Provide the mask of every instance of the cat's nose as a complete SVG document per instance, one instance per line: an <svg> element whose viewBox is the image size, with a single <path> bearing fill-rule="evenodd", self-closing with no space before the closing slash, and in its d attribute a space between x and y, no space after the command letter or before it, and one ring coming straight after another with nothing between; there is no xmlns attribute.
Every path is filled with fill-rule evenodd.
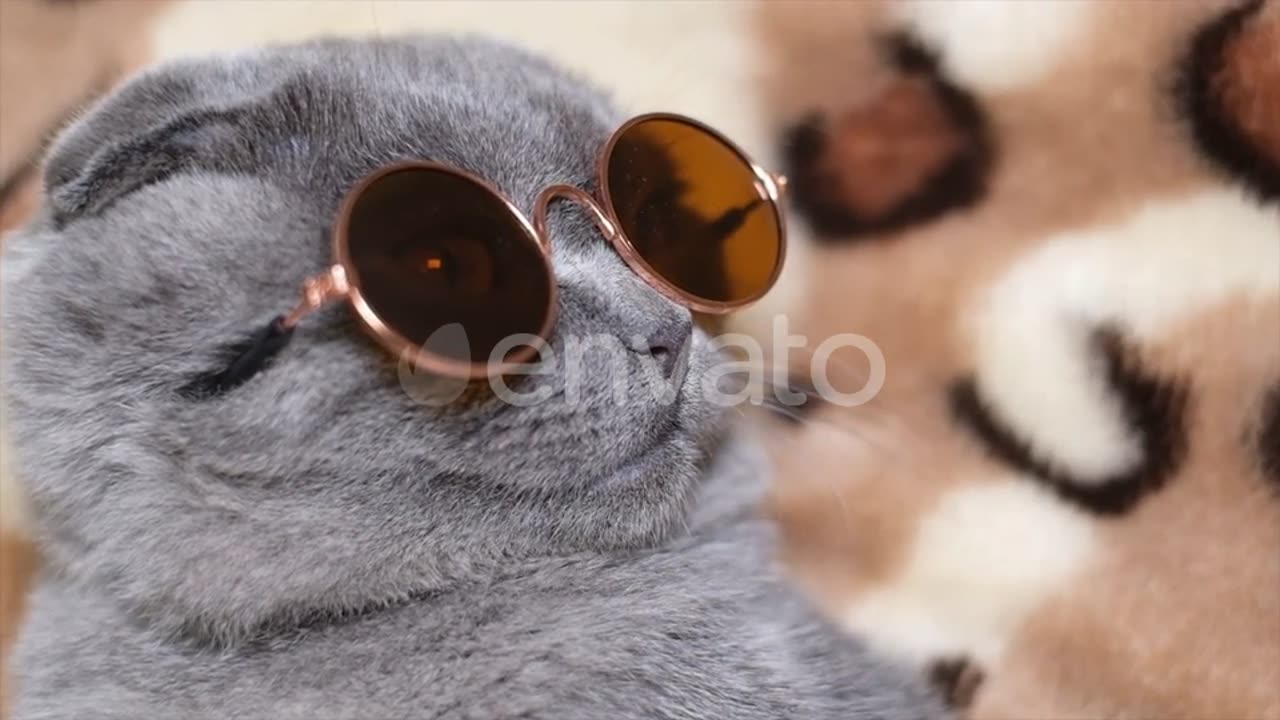
<svg viewBox="0 0 1280 720"><path fill-rule="evenodd" d="M687 363L687 347L692 335L692 320L687 314L663 320L641 339L637 338L639 343L633 350L651 356L665 378L669 379Z"/></svg>

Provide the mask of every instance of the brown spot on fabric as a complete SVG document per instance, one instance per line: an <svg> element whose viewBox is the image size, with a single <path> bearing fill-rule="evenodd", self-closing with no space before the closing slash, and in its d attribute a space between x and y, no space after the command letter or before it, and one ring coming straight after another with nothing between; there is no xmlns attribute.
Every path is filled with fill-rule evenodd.
<svg viewBox="0 0 1280 720"><path fill-rule="evenodd" d="M899 34L885 42L886 52L898 74L876 97L833 118L813 116L791 129L784 140L787 170L795 203L822 237L855 236L891 231L938 217L951 210L972 205L982 197L991 163L992 144L984 117L975 99L943 76L936 56L908 35Z"/></svg>
<svg viewBox="0 0 1280 720"><path fill-rule="evenodd" d="M929 665L927 675L930 683L941 695L948 708L962 710L969 708L984 678L984 672L968 657L954 657L936 660Z"/></svg>
<svg viewBox="0 0 1280 720"><path fill-rule="evenodd" d="M1280 494L1280 383L1270 390L1264 405L1261 430L1258 436L1258 449L1264 474L1271 483L1276 492Z"/></svg>
<svg viewBox="0 0 1280 720"><path fill-rule="evenodd" d="M1138 364L1119 333L1110 329L1103 329L1094 334L1094 351L1101 356L1108 387L1117 398L1127 424L1141 440L1142 459L1136 467L1101 480L1076 478L1069 469L1057 466L1041 457L1018 433L1017 429L1005 426L981 397L973 379L958 381L950 390L951 408L956 418L979 437L990 451L1009 465L1042 481L1063 498L1098 515L1117 516L1131 511L1142 497L1159 489L1177 469L1186 452L1185 414L1188 396L1184 387L1152 375Z"/></svg>
<svg viewBox="0 0 1280 720"><path fill-rule="evenodd" d="M1178 88L1190 120L1195 142L1219 167L1244 182L1264 199L1280 199L1280 14L1274 1L1268 9L1261 0L1249 0L1232 8L1204 27L1196 36L1186 60Z"/></svg>
<svg viewBox="0 0 1280 720"><path fill-rule="evenodd" d="M878 105L851 112L838 120L833 130L831 151L824 163L832 175L848 172L841 185L846 203L855 213L866 216L882 216L940 169L958 149L961 141L959 132L951 126L944 110L937 101L928 80L917 77L906 77L885 90Z"/></svg>
<svg viewBox="0 0 1280 720"><path fill-rule="evenodd" d="M1280 163L1280 12L1263 13L1255 11L1247 23L1223 48L1222 67L1214 79L1224 107L1240 129L1274 163Z"/></svg>
<svg viewBox="0 0 1280 720"><path fill-rule="evenodd" d="M40 202L41 186L39 175L33 171L27 171L14 176L0 188L0 238L7 232L23 225L37 210Z"/></svg>
<svg viewBox="0 0 1280 720"><path fill-rule="evenodd" d="M37 566L37 557L31 543L10 533L0 532L0 717L6 716L6 707L9 683L9 669L7 660L25 612L27 591L35 574Z"/></svg>

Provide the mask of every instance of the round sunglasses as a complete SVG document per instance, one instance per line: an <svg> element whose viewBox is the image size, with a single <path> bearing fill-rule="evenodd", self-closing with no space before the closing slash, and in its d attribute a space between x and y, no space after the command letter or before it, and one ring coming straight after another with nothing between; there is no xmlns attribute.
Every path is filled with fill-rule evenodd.
<svg viewBox="0 0 1280 720"><path fill-rule="evenodd" d="M696 312L722 314L759 300L775 283L785 257L785 224L779 200L786 179L767 172L720 133L691 118L664 112L637 116L616 129L598 158L598 194L562 183L545 188L536 199L532 222L492 184L461 169L430 162L404 162L381 168L358 183L343 200L333 231L333 266L305 282L301 304L259 333L247 354L231 364L235 374L217 385L232 385L280 348L306 315L334 301L349 301L359 322L391 353L428 372L468 379L492 377L528 361L538 352L535 342L523 342L503 353L512 336L545 342L555 323L558 289L550 258L549 207L556 198L580 203L628 266L659 293ZM457 324L465 334L465 343L440 329Z"/></svg>

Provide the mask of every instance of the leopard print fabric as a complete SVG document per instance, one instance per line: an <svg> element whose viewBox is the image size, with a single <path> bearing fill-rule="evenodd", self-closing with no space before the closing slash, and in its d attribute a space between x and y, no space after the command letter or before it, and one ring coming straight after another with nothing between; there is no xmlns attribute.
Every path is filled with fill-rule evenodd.
<svg viewBox="0 0 1280 720"><path fill-rule="evenodd" d="M785 308L793 328L813 339L851 331L873 339L886 358L886 383L873 401L855 408L813 405L772 437L780 474L772 506L787 531L786 559L795 574L845 625L923 667L975 718L1280 718L1280 1L1241 3L846 3L804 12L780 2L762 17L776 134L788 160L794 204L816 237L805 298Z"/></svg>

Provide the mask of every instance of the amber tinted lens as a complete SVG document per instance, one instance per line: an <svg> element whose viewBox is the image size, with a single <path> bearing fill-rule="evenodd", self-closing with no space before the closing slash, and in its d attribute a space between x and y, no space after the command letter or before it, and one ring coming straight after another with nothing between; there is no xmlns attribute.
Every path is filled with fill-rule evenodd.
<svg viewBox="0 0 1280 720"><path fill-rule="evenodd" d="M498 343L515 334L539 334L551 310L551 278L540 247L501 198L476 182L445 170L412 168L392 171L368 184L354 201L347 221L348 254L355 285L370 308L386 326L414 346L449 361L485 364ZM456 323L466 332L466 342L459 342Z"/></svg>
<svg viewBox="0 0 1280 720"><path fill-rule="evenodd" d="M634 123L618 138L607 161L607 191L623 232L646 263L673 286L700 299L718 303L738 303L756 298L767 290L782 259L781 227L775 208L749 162L713 133L679 119L653 118Z"/></svg>

